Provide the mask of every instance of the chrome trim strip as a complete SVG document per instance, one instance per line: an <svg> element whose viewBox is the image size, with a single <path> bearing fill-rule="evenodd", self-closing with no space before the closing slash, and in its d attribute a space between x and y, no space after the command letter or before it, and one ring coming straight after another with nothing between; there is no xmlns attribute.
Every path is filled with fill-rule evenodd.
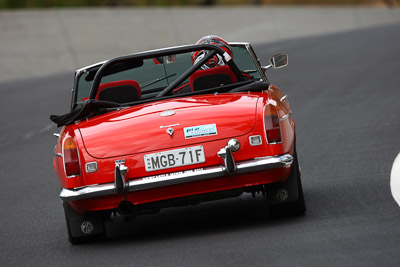
<svg viewBox="0 0 400 267"><path fill-rule="evenodd" d="M288 96L286 95L285 95L279 100L282 102L286 100Z"/></svg>
<svg viewBox="0 0 400 267"><path fill-rule="evenodd" d="M263 80L264 81L268 83L270 83L269 82L265 73L265 71L262 66L261 67L260 61L257 57L255 51L253 49L251 44L249 42L246 46L247 49L250 53L253 59L254 64L255 64Z"/></svg>
<svg viewBox="0 0 400 267"><path fill-rule="evenodd" d="M280 119L280 123L281 122L289 118L290 114L289 112L288 114L287 114L281 117L283 118Z"/></svg>
<svg viewBox="0 0 400 267"><path fill-rule="evenodd" d="M116 194L117 192L114 183L109 183L105 184L102 184L90 186L74 190L75 189L67 189L63 188L60 194L60 198L64 201L71 201L90 198L103 196Z"/></svg>
<svg viewBox="0 0 400 267"><path fill-rule="evenodd" d="M128 192L143 190L184 183L203 180L225 176L227 175L225 167L219 165L210 167L188 170L184 171L153 176L149 176L131 180L127 182L127 188ZM256 158L251 160L237 162L237 169L236 173L240 174L250 172L266 170L271 168L286 167L290 166L293 162L293 157L289 154L285 154L280 156L272 156ZM114 184L115 183L108 183L106 184L94 185L76 189L61 189L60 198L64 201L70 201L90 198L118 194Z"/></svg>

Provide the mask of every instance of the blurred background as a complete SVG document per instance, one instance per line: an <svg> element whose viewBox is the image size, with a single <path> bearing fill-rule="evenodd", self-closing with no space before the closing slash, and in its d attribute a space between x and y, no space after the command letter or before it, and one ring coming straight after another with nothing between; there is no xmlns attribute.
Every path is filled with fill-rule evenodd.
<svg viewBox="0 0 400 267"><path fill-rule="evenodd" d="M90 6L94 7L99 6L176 6L215 5L295 5L368 5L383 6L381 5L394 6L400 2L397 0L246 0L168 0L0 0L0 8L34 8L57 7L86 7Z"/></svg>
<svg viewBox="0 0 400 267"><path fill-rule="evenodd" d="M163 47L193 43L204 35L217 34L229 41L246 41L255 44L262 44L302 37L333 33L400 22L399 8L400 0L223 0L5 0L0 0L0 82L11 81L68 72L72 75L74 70L113 57Z"/></svg>
<svg viewBox="0 0 400 267"><path fill-rule="evenodd" d="M400 151L400 52L400 0L189 0L0 0L0 215L0 265L5 266L66 266L77 265L114 266L118 265L161 266L400 266L400 210L390 193L390 172L393 161ZM119 221L109 231L110 241L85 246L73 247L68 243L62 206L59 197L60 187L52 166L56 127L49 119L50 114L64 114L69 112L74 71L79 68L117 56L163 47L195 43L201 36L215 33L229 41L244 41L252 43L262 64L267 64L270 56L282 52L290 54L288 68L267 71L268 79L279 86L288 96L296 123L297 146L308 213L300 218L266 220L260 216L260 199L245 197L162 211L158 214L142 216L132 225Z"/></svg>

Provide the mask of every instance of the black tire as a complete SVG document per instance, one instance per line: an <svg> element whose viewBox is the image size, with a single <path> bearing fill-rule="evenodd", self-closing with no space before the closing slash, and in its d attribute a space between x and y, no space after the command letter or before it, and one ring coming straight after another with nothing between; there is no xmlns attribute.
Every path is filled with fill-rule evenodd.
<svg viewBox="0 0 400 267"><path fill-rule="evenodd" d="M95 242L100 241L106 239L106 234L104 220L104 214L101 212L93 213L89 213L81 215L74 210L67 202L63 202L64 211L66 222L68 237L69 242L74 245L86 243L91 242ZM89 221L94 222L96 230L93 234L86 234L81 231L78 235L76 229L81 227L82 222L86 222ZM74 231L73 226L75 229Z"/></svg>
<svg viewBox="0 0 400 267"><path fill-rule="evenodd" d="M295 148L294 153L293 166L290 174L288 178L286 183L290 183L291 181L295 181L297 193L297 199L289 202L278 203L274 202L275 203L270 203L267 197L267 203L269 215L273 217L292 216L300 216L305 214L306 208L302 186L301 179L301 174L298 162L297 154ZM267 190L270 185L266 185ZM276 188L278 186L272 185Z"/></svg>

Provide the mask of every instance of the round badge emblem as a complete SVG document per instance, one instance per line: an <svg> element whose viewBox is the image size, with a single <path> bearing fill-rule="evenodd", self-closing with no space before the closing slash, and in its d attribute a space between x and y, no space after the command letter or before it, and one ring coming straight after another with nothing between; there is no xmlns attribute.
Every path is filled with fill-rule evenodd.
<svg viewBox="0 0 400 267"><path fill-rule="evenodd" d="M89 221L84 221L81 225L81 231L86 234L90 234L93 230L94 228L93 224Z"/></svg>
<svg viewBox="0 0 400 267"><path fill-rule="evenodd" d="M277 200L281 201L285 201L288 197L288 193L287 190L283 189L281 189L276 192L276 196Z"/></svg>

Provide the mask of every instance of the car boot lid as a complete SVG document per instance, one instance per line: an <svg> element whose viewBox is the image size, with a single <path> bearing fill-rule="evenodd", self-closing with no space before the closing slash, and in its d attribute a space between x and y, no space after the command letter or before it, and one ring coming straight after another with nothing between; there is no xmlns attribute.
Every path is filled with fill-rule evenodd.
<svg viewBox="0 0 400 267"><path fill-rule="evenodd" d="M147 153L194 145L195 144L243 135L251 131L255 124L256 109L258 96L243 94L226 94L209 96L205 95L182 98L178 98L173 101L160 101L136 106L104 114L78 124L87 152L94 158L106 158L139 153Z"/></svg>

